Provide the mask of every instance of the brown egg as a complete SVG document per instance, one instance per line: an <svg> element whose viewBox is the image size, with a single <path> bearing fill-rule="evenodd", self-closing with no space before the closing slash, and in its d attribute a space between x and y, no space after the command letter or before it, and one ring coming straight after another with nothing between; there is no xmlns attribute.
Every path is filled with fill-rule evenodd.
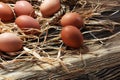
<svg viewBox="0 0 120 80"><path fill-rule="evenodd" d="M17 1L14 8L14 13L15 11L16 16L24 15L28 15L34 17L35 15L35 11L30 3L26 1Z"/></svg>
<svg viewBox="0 0 120 80"><path fill-rule="evenodd" d="M44 0L44 1L40 6L40 10L42 14L43 17L49 17L53 15L55 13L60 9L60 0Z"/></svg>
<svg viewBox="0 0 120 80"><path fill-rule="evenodd" d="M38 30L40 30L40 26L38 21L31 17L26 15L22 15L18 17L17 17L15 21L15 22L20 29L23 30L24 33L27 34L35 34L39 33Z"/></svg>
<svg viewBox="0 0 120 80"><path fill-rule="evenodd" d="M14 14L12 10L7 4L0 2L0 15L1 21L5 22L9 22L13 20L11 19L14 19Z"/></svg>
<svg viewBox="0 0 120 80"><path fill-rule="evenodd" d="M16 34L12 33L9 33L8 32L0 34L0 51L7 52L15 52L21 49L23 44L23 42Z"/></svg>
<svg viewBox="0 0 120 80"><path fill-rule="evenodd" d="M74 26L65 26L67 27L63 27L61 33L61 37L64 43L68 46L74 48L79 48L83 43L83 37L79 29Z"/></svg>
<svg viewBox="0 0 120 80"><path fill-rule="evenodd" d="M75 12L69 12L71 13L67 13L61 18L60 22L63 27L68 25L72 25L77 27L79 30L82 26L83 28L84 23L83 20L79 14Z"/></svg>

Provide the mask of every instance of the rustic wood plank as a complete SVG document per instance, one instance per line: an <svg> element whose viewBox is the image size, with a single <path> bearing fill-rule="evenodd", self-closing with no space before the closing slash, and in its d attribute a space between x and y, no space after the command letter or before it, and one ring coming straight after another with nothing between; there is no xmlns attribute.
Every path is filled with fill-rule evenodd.
<svg viewBox="0 0 120 80"><path fill-rule="evenodd" d="M102 39L105 44L103 45L99 43L99 39L95 44L94 41L96 39L92 40L91 39L91 43L93 40L93 44L86 44L85 47L82 52L83 53L81 57L79 54L67 54L62 57L62 62L58 60L53 60L48 58L48 61L51 61L51 63L47 63L37 60L39 59L31 60L25 60L11 61L1 62L0 65L0 80L44 80L51 79L56 80L54 79L61 80L68 79L77 77L83 74L89 74L90 77L91 75L91 79L96 79L94 80L101 79L108 79L108 80L112 79L116 79L119 75L119 71L120 71L119 67L120 63L120 31L119 33L120 26L119 28L120 24L118 23L113 23L118 26L116 29L118 33L114 37L106 39ZM100 24L102 23L100 21L98 24L97 20L95 24L95 22L90 22L86 24L87 27L96 26L105 26ZM114 1L112 2L109 1L108 8L109 9L113 8L111 7L116 7L116 5L113 6L113 2L118 5L120 1L116 0L112 0ZM99 34L101 33L97 34L103 37L103 35L106 33ZM15 1L13 0L3 0L6 1ZM113 31L112 35L116 33L116 32ZM117 67L113 67L116 65L118 65ZM91 37L91 36L92 35L88 36ZM42 59L44 59L43 57ZM108 26L108 23L107 24ZM87 40L86 41L87 43ZM111 73L113 74L110 74Z"/></svg>
<svg viewBox="0 0 120 80"><path fill-rule="evenodd" d="M79 76L81 74L86 74L91 72L98 71L104 68L112 66L119 64L120 64L120 44L119 40L120 38L120 34L117 35L117 36L112 39L110 39L105 42L106 44L107 45L103 45L100 49L96 50L94 50L95 46L97 46L100 44L92 45L94 47L89 46L87 47L92 48L90 52L91 53L84 54L82 55L83 59L83 60L77 55L73 55L73 54L64 58L63 57L63 61L66 67L68 68L69 72L66 72L64 68L57 62L59 61L54 62L53 65L49 64L41 63L40 61L40 65L36 65L36 63L35 62L27 61L22 61L15 63L14 62L2 63L3 66L5 66L5 70L2 69L0 69L0 78L4 78L13 80L17 79L22 80L33 80L34 78L40 80L40 79L45 80L50 78L51 79L59 79L57 80L66 79L71 77ZM19 68L13 71L11 70L15 67L13 66L18 66L18 64L21 64L21 67L17 67ZM6 70L7 68L8 70L7 72ZM108 76L109 78L109 75Z"/></svg>

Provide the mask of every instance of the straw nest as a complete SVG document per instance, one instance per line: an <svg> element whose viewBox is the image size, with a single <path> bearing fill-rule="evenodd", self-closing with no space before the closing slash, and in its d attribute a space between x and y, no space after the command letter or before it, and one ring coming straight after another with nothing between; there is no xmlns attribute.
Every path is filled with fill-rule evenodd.
<svg viewBox="0 0 120 80"><path fill-rule="evenodd" d="M86 47L89 45L97 44L101 45L98 47L102 47L105 43L106 40L113 38L119 34L119 29L117 26L117 31L115 31L116 26L120 25L119 22L115 21L117 19L111 19L111 16L116 14L117 13L115 9L113 8L118 7L117 4L119 4L117 0L111 0L113 1L107 0L61 0L61 9L56 13L55 13L53 17L47 18L43 18L39 10L39 6L42 2L44 0L28 0L33 6L34 7L37 18L36 18L39 22L41 26L40 34L38 35L25 35L17 26L14 22L12 23L6 23L0 22L0 33L9 32L13 32L18 34L24 42L23 49L23 50L14 53L19 55L11 57L10 56L5 54L1 52L0 55L1 56L0 59L1 63L11 62L12 62L12 64L19 62L26 61L26 62L30 61L36 63L41 62L51 64L52 62L56 62L56 61L61 64L61 65L67 72L67 68L64 64L62 60L68 55L73 55L80 56L82 60L82 55L84 55L86 53L90 53L89 50L90 49ZM67 12L78 12L83 18L85 23L85 27L82 29L81 30L84 37L84 46L83 46L78 49L73 49L69 47L68 47L62 42L60 34L61 29L61 25L59 23L60 18ZM4 0L2 1L7 3L12 7L14 7L14 3L18 0ZM18 66L14 66L13 70L17 68L17 67L22 64L18 64ZM5 69L3 65L1 64L1 68Z"/></svg>

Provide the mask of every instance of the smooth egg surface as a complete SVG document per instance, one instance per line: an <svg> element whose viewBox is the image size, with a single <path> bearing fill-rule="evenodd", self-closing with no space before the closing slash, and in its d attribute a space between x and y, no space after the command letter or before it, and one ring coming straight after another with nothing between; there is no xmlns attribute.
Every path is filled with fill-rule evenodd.
<svg viewBox="0 0 120 80"><path fill-rule="evenodd" d="M55 13L60 9L60 0L44 0L42 4L40 6L40 10L42 14L43 17L49 17L53 15Z"/></svg>
<svg viewBox="0 0 120 80"><path fill-rule="evenodd" d="M79 48L83 43L83 37L79 29L74 26L65 26L67 27L63 27L61 33L61 37L64 43L68 46L74 48Z"/></svg>
<svg viewBox="0 0 120 80"><path fill-rule="evenodd" d="M40 30L40 26L39 22L35 19L29 16L25 15L20 15L22 16L17 17L15 21L15 22L20 29L23 30L24 33L27 34L35 34L39 33L38 30Z"/></svg>
<svg viewBox="0 0 120 80"><path fill-rule="evenodd" d="M60 22L63 27L68 25L72 25L77 27L79 29L84 26L84 24L83 20L79 14L75 12L68 12L70 13L66 13L61 19Z"/></svg>
<svg viewBox="0 0 120 80"><path fill-rule="evenodd" d="M9 22L13 20L11 19L14 19L14 14L11 8L11 7L6 4L2 2L0 2L0 15L1 21L5 22Z"/></svg>
<svg viewBox="0 0 120 80"><path fill-rule="evenodd" d="M30 3L26 1L17 1L14 8L14 13L15 11L16 16L24 15L28 15L34 17L35 13L35 11Z"/></svg>
<svg viewBox="0 0 120 80"><path fill-rule="evenodd" d="M21 49L23 44L23 42L16 34L12 33L5 32L5 33L0 34L0 51L7 52L15 52Z"/></svg>

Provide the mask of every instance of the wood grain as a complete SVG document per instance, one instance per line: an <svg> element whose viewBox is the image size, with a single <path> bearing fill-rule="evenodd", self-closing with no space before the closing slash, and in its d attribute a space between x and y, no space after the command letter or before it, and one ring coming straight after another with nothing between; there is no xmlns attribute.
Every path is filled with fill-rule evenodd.
<svg viewBox="0 0 120 80"><path fill-rule="evenodd" d="M93 44L92 44L88 44L86 39L85 46L84 44L82 51L80 50L83 54L76 54L74 53L70 54L66 54L62 57L62 61L58 60L60 59L55 59L53 60L49 58L45 58L50 62L50 63L43 62L44 58L41 60L36 59L32 60L23 60L9 61L1 62L0 65L0 80L49 80L47 79L54 80L62 80L74 78L79 76L83 74L89 74L89 75L91 78L91 80L112 80L110 79L114 80L117 79L118 76L120 76L120 36L119 28L120 30L120 25L119 23L115 23L117 24L115 32L112 33L108 32L111 34L106 36L109 37L111 36L109 35L113 35L117 33L118 34L110 38L106 39L102 38L104 39L102 40L104 44L101 44L99 40L95 42L94 41L89 42L92 43L93 42ZM87 27L96 26L101 26L101 22L100 24L96 23L94 25L93 21L91 25L91 23L86 25ZM109 34L103 32L95 35L100 36L104 37L102 36L105 34ZM109 8L113 7L113 3L111 2L108 4ZM120 1L114 0L112 1L116 4L119 4L120 2ZM90 40L91 35L90 35L86 37L87 40L88 37ZM15 1L13 0L9 0L10 1ZM9 1L7 0L5 0L5 1Z"/></svg>
<svg viewBox="0 0 120 80"><path fill-rule="evenodd" d="M88 46L86 47L91 48L89 53L85 54L82 55L83 59L83 60L77 55L73 55L73 54L64 58L63 57L63 62L69 71L69 72L66 71L58 62L58 61L53 62L53 64L48 64L39 62L37 65L35 62L29 61L20 61L16 62L0 63L6 68L4 69L0 69L0 78L6 79L15 80L17 79L22 80L34 80L32 79L39 80L45 80L50 78L51 79L56 79L60 80L70 78L70 77L72 78L81 74L85 74L90 73L96 71L98 71L107 67L112 67L112 66L120 64L120 43L119 38L120 40L120 34L117 35L117 36L112 39L110 39L105 42L106 44L107 45L103 45L101 48L94 50L100 44L97 44ZM14 70L14 65L19 67L15 69ZM101 76L98 72L97 76ZM105 73L103 76L104 76L107 74ZM17 64L21 64L21 65L18 66L19 65ZM109 75L108 76L109 78Z"/></svg>

